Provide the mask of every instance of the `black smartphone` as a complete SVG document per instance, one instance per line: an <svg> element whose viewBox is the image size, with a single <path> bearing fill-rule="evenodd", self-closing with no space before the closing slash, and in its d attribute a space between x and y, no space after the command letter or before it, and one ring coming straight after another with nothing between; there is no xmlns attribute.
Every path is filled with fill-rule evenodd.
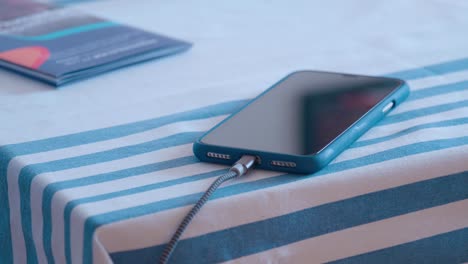
<svg viewBox="0 0 468 264"><path fill-rule="evenodd" d="M226 119L202 136L194 145L194 153L202 161L226 164L231 165L243 155L257 156L258 168L296 173L312 173L325 166L340 153L393 109L406 99L409 93L409 88L403 80L393 78L379 77L316 71L299 71L288 75L254 99L244 107Z"/></svg>

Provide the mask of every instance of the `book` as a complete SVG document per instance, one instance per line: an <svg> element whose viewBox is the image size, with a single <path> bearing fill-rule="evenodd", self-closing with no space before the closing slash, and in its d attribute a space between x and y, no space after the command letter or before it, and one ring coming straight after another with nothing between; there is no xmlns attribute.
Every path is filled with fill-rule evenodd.
<svg viewBox="0 0 468 264"><path fill-rule="evenodd" d="M181 52L190 48L191 43L157 34L90 15L71 8L64 7L24 0L20 1L8 1L0 0L0 66L37 79L56 86L90 77L132 64Z"/></svg>

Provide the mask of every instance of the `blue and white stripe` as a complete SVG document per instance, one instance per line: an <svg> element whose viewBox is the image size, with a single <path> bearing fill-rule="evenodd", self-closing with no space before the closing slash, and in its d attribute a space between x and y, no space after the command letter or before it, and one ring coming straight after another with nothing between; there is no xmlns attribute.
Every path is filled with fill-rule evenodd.
<svg viewBox="0 0 468 264"><path fill-rule="evenodd" d="M468 164L468 58L391 74L408 79L412 92L408 100L323 170L308 177L271 172L255 171L248 177L234 181L221 188L188 230L174 256L174 263L190 261L194 255L205 257L206 261L258 262L284 260L295 262L313 259L321 262L338 261L352 262L385 260L388 256L416 248L415 259L434 247L434 243L449 240L455 247L436 249L454 259L467 261L468 253L461 248L467 243L468 209ZM197 137L249 100L238 100L129 124L0 147L2 231L7 230L1 253L16 263L35 262L80 263L114 261L118 263L131 258L154 260L180 219L214 178L224 172L226 167L199 163L192 155L191 144ZM340 249L331 250L337 243ZM4 218L8 216L9 228Z"/></svg>

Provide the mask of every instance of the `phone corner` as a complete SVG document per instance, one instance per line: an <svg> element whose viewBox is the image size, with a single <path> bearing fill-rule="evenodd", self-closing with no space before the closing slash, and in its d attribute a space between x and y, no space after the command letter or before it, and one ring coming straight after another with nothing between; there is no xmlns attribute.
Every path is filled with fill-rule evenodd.
<svg viewBox="0 0 468 264"><path fill-rule="evenodd" d="M310 175L316 173L326 166L328 163L323 158L321 155L313 154L311 155L299 156L295 156L297 157L292 159L297 162L297 167L291 172L296 173L297 173L305 175Z"/></svg>
<svg viewBox="0 0 468 264"><path fill-rule="evenodd" d="M395 93L396 98L395 98L397 103L401 103L406 100L409 96L411 92L410 88L407 82L403 81L402 85L401 85L396 94Z"/></svg>
<svg viewBox="0 0 468 264"><path fill-rule="evenodd" d="M201 154L203 151L204 144L198 139L193 143L192 147L192 151L196 158L199 158L197 159L201 160Z"/></svg>

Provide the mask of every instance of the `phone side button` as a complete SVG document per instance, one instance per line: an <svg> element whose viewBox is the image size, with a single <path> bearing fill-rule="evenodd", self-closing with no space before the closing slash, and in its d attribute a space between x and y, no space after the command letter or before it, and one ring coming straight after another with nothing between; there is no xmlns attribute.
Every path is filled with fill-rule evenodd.
<svg viewBox="0 0 468 264"><path fill-rule="evenodd" d="M385 113L386 113L394 107L395 103L394 101L391 102L387 104L387 105L383 107L382 112Z"/></svg>

